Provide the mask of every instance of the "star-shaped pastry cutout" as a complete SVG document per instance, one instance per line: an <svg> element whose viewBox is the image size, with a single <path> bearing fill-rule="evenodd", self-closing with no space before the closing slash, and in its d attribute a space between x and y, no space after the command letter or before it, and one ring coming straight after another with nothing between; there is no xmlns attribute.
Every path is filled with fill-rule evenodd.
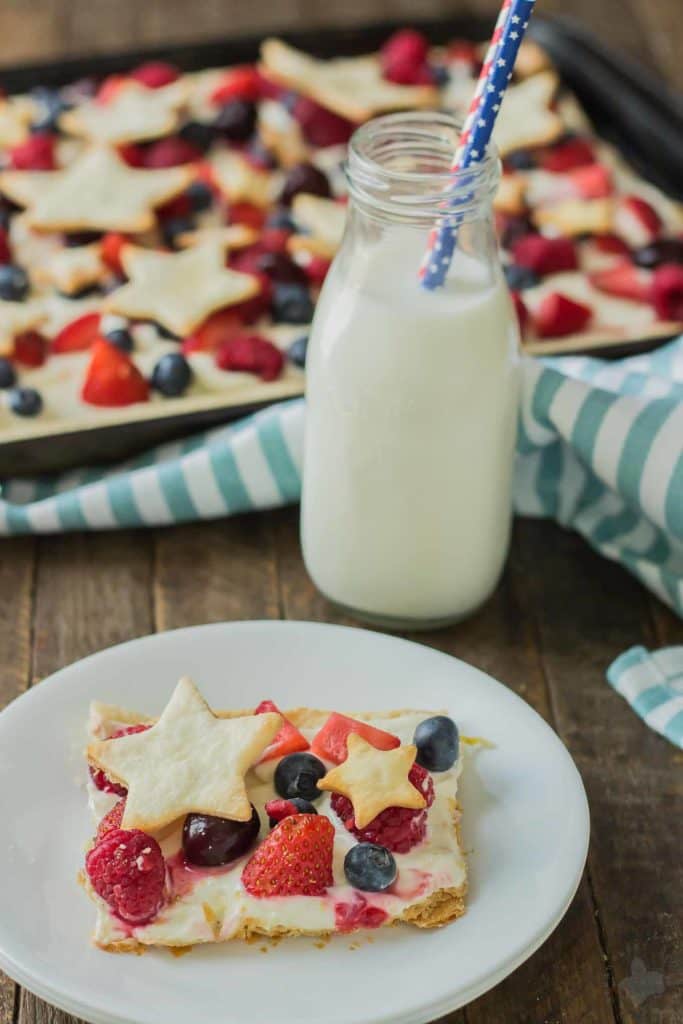
<svg viewBox="0 0 683 1024"><path fill-rule="evenodd" d="M180 80L160 88L152 89L134 81L120 85L113 97L106 103L94 99L62 114L59 120L60 127L68 133L89 139L94 142L116 145L139 140L148 140L161 137L174 131L178 121L178 113L185 100L186 94L185 86Z"/></svg>
<svg viewBox="0 0 683 1024"><path fill-rule="evenodd" d="M238 153L226 149L218 152L210 161L215 183L230 202L248 202L260 207L267 207L276 199L280 186L280 179L278 175L254 167L242 156Z"/></svg>
<svg viewBox="0 0 683 1024"><path fill-rule="evenodd" d="M183 248L187 248L208 243L220 244L224 249L231 250L245 247L250 245L258 239L259 233L253 228L245 224L237 223L231 225L199 227L193 230L181 233L175 236L175 244Z"/></svg>
<svg viewBox="0 0 683 1024"><path fill-rule="evenodd" d="M432 107L438 105L438 92L434 87L395 84L384 78L379 58L373 55L327 60L318 60L276 39L268 39L261 46L262 71L277 83L292 88L345 118L360 123L379 113L402 109Z"/></svg>
<svg viewBox="0 0 683 1024"><path fill-rule="evenodd" d="M28 208L27 223L35 230L75 232L80 230L113 231L136 233L148 230L155 224L153 209L172 199L192 182L193 172L188 166L154 170L141 170L127 166L114 151L106 147L88 148L68 169L57 171L7 171L0 173L0 191L18 204Z"/></svg>
<svg viewBox="0 0 683 1024"><path fill-rule="evenodd" d="M347 741L348 756L344 762L329 771L317 784L320 789L339 793L347 797L353 805L355 822L358 828L363 828L387 807L393 806L416 809L423 809L426 805L425 798L409 780L408 775L415 761L417 750L415 745L407 745L388 750L378 750L359 735L351 733Z"/></svg>
<svg viewBox="0 0 683 1024"><path fill-rule="evenodd" d="M28 128L31 121L36 115L36 105L29 97L23 96L5 98L0 100L0 146L12 148L25 140L28 134Z"/></svg>
<svg viewBox="0 0 683 1024"><path fill-rule="evenodd" d="M190 678L182 678L178 684L168 705L155 725L147 731L109 740L95 740L87 749L88 758L115 780L127 786L128 792L122 828L158 831L189 813L202 813L239 821L248 821L252 812L243 777L276 735L282 720L280 714L270 713L225 719L216 718Z"/></svg>
<svg viewBox="0 0 683 1024"><path fill-rule="evenodd" d="M90 285L98 282L103 278L105 269L101 259L99 242L87 245L60 249L43 264L37 267L34 276L39 283L53 285L62 293L73 294Z"/></svg>
<svg viewBox="0 0 683 1024"><path fill-rule="evenodd" d="M179 337L186 336L213 312L249 298L259 291L260 283L256 277L225 268L225 248L221 243L211 242L174 253L160 252L126 245L121 252L122 263L130 282L110 293L104 304L104 310L136 319L154 320Z"/></svg>
<svg viewBox="0 0 683 1024"><path fill-rule="evenodd" d="M493 131L493 138L502 157L517 149L550 144L562 135L565 129L563 119L549 107L559 86L559 79L553 71L543 71L507 89Z"/></svg>
<svg viewBox="0 0 683 1024"><path fill-rule="evenodd" d="M7 356L12 354L15 337L38 326L45 318L45 314L39 302L31 300L24 302L13 302L0 300L0 356Z"/></svg>
<svg viewBox="0 0 683 1024"><path fill-rule="evenodd" d="M330 259L334 257L341 243L347 219L347 207L343 204L313 195L301 193L295 196L292 205L293 218L297 226L306 231L305 235L292 235L288 241L288 248L292 251L306 251Z"/></svg>

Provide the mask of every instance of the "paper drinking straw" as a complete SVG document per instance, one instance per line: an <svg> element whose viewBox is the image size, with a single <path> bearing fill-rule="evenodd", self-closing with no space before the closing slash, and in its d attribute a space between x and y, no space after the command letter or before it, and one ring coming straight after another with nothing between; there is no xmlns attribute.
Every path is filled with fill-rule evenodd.
<svg viewBox="0 0 683 1024"><path fill-rule="evenodd" d="M517 54L534 7L535 0L504 0L502 5L476 88L459 140L451 168L454 175L479 161L484 157L508 83L511 78ZM462 220L457 214L445 219L430 232L427 249L419 273L424 288L432 290L442 285L451 262L456 243L458 227Z"/></svg>

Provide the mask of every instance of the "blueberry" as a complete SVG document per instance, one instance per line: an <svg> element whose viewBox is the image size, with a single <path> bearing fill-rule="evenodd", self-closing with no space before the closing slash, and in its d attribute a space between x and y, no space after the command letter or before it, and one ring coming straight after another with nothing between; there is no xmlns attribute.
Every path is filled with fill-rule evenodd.
<svg viewBox="0 0 683 1024"><path fill-rule="evenodd" d="M213 193L210 187L205 183L201 181L194 181L188 188L185 193L194 212L201 212L210 208L213 203Z"/></svg>
<svg viewBox="0 0 683 1024"><path fill-rule="evenodd" d="M508 286L512 291L520 291L534 286L539 283L539 277L529 268L515 264L509 264L504 267L504 271Z"/></svg>
<svg viewBox="0 0 683 1024"><path fill-rule="evenodd" d="M16 380L16 373L13 364L9 359L0 356L0 389L5 389L14 387Z"/></svg>
<svg viewBox="0 0 683 1024"><path fill-rule="evenodd" d="M301 163L291 168L286 177L280 197L280 202L288 207L296 195L302 192L328 198L331 194L329 182L323 171L309 163Z"/></svg>
<svg viewBox="0 0 683 1024"><path fill-rule="evenodd" d="M276 322L299 324L307 323L311 321L313 314L313 305L306 287L296 283L276 283L274 290L272 304L272 315Z"/></svg>
<svg viewBox="0 0 683 1024"><path fill-rule="evenodd" d="M29 288L29 281L28 276L22 267L12 264L0 265L0 299L17 302L25 300L28 294Z"/></svg>
<svg viewBox="0 0 683 1024"><path fill-rule="evenodd" d="M179 235L192 231L195 226L194 221L189 217L179 217L166 218L162 224L162 233L165 244L171 248L176 248L176 242Z"/></svg>
<svg viewBox="0 0 683 1024"><path fill-rule="evenodd" d="M280 283L293 283L306 286L308 280L305 272L302 267L286 254L281 252L266 252L258 260L256 269L266 274L274 281Z"/></svg>
<svg viewBox="0 0 683 1024"><path fill-rule="evenodd" d="M180 353L168 353L160 358L153 370L151 380L152 386L162 394L168 397L176 397L183 394L189 385L192 378L192 370L186 358Z"/></svg>
<svg viewBox="0 0 683 1024"><path fill-rule="evenodd" d="M506 165L511 169L517 171L526 170L530 170L536 167L536 161L532 153L528 150L520 149L506 156L505 161Z"/></svg>
<svg viewBox="0 0 683 1024"><path fill-rule="evenodd" d="M442 88L446 86L450 80L450 73L447 67L443 65L435 65L431 67L431 72L433 77L434 83L438 88Z"/></svg>
<svg viewBox="0 0 683 1024"><path fill-rule="evenodd" d="M257 165L265 169L275 169L278 165L277 160L273 153L268 149L257 136L249 145L249 156Z"/></svg>
<svg viewBox="0 0 683 1024"><path fill-rule="evenodd" d="M429 771L445 771L452 767L458 757L459 751L459 734L457 726L448 716L438 715L424 720L416 728L413 741L417 748L416 762Z"/></svg>
<svg viewBox="0 0 683 1024"><path fill-rule="evenodd" d="M294 797L289 800L297 809L298 813L305 814L317 814L317 811L314 805L308 800L298 797ZM272 828L279 823L280 819L269 817L269 826Z"/></svg>
<svg viewBox="0 0 683 1024"><path fill-rule="evenodd" d="M104 335L107 341L122 351L128 353L132 352L134 348L134 340L130 331L125 328L117 328L107 331Z"/></svg>
<svg viewBox="0 0 683 1024"><path fill-rule="evenodd" d="M304 335L296 339L289 347L287 354L290 361L301 367L305 367L308 342L308 336Z"/></svg>
<svg viewBox="0 0 683 1024"><path fill-rule="evenodd" d="M246 141L254 132L256 125L256 108L253 102L242 99L234 99L225 104L221 109L214 122L214 127L217 133L231 141Z"/></svg>
<svg viewBox="0 0 683 1024"><path fill-rule="evenodd" d="M300 797L309 802L322 796L317 786L317 782L326 774L326 769L323 763L314 755L307 753L296 753L285 756L279 763L274 774L274 783L277 793L286 800Z"/></svg>
<svg viewBox="0 0 683 1024"><path fill-rule="evenodd" d="M55 134L59 133L59 118L61 114L70 109L72 105L64 100L58 91L42 85L32 90L32 97L37 101L40 111L38 117L31 125L31 133L48 133Z"/></svg>
<svg viewBox="0 0 683 1024"><path fill-rule="evenodd" d="M296 227L287 209L283 207L278 207L271 213L266 222L266 227L270 228L286 230L292 232L296 231Z"/></svg>
<svg viewBox="0 0 683 1024"><path fill-rule="evenodd" d="M208 123L195 120L189 120L180 129L178 135L185 141L195 146L203 152L209 149L215 138L216 133L214 125Z"/></svg>
<svg viewBox="0 0 683 1024"><path fill-rule="evenodd" d="M639 248L632 255L632 260L638 266L653 270L662 263L683 263L683 240L675 239L664 239Z"/></svg>
<svg viewBox="0 0 683 1024"><path fill-rule="evenodd" d="M15 388L9 392L9 407L15 414L24 417L33 417L39 414L43 406L43 402L41 396L35 389L26 387L27 388Z"/></svg>
<svg viewBox="0 0 683 1024"><path fill-rule="evenodd" d="M359 843L351 848L346 855L344 861L344 870L347 880L354 888L371 892L379 892L385 890L392 885L397 876L397 867L394 857L390 851L381 845L370 843Z"/></svg>
<svg viewBox="0 0 683 1024"><path fill-rule="evenodd" d="M183 831L183 850L187 861L194 865L204 867L216 867L232 862L247 852L256 840L260 829L260 821L258 813L252 804L252 816L248 821L242 822L201 814L189 814L185 820Z"/></svg>

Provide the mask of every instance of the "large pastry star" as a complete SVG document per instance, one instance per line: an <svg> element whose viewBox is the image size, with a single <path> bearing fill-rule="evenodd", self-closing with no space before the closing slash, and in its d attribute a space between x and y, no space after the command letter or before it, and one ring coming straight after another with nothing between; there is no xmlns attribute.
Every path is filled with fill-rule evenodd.
<svg viewBox="0 0 683 1024"><path fill-rule="evenodd" d="M60 118L60 127L68 133L85 137L93 141L116 145L131 141L159 138L174 131L178 120L178 111L185 99L186 91L182 82L178 81L162 88L150 89L135 81L120 85L113 97L106 103L96 100L92 100L62 114Z"/></svg>
<svg viewBox="0 0 683 1024"><path fill-rule="evenodd" d="M247 821L252 813L244 782L244 774L273 739L281 725L281 715L269 713L220 720L212 712L191 680L183 677L178 684L168 704L157 723L147 731L114 739L93 741L87 751L89 759L114 779L126 785L128 790L122 828L157 831L189 813L202 813L240 821Z"/></svg>
<svg viewBox="0 0 683 1024"><path fill-rule="evenodd" d="M420 107L432 107L438 105L438 92L431 86L396 84L384 78L379 58L374 55L326 60L318 60L276 39L268 39L261 46L262 65L267 77L312 98L328 109L354 122L362 122L381 112Z"/></svg>
<svg viewBox="0 0 683 1024"><path fill-rule="evenodd" d="M155 224L153 209L171 199L190 184L194 172L187 166L153 170L142 170L129 167L108 147L91 147L64 171L7 171L0 173L0 191L18 204L28 208L27 224L37 230L74 232L80 230L136 232L146 231Z"/></svg>
<svg viewBox="0 0 683 1024"><path fill-rule="evenodd" d="M103 305L106 310L132 318L154 320L178 336L186 336L213 312L251 297L260 289L260 283L254 276L233 271L225 267L224 246L221 242L210 242L175 253L160 252L127 245L122 251L122 262L130 282L110 294Z"/></svg>
<svg viewBox="0 0 683 1024"><path fill-rule="evenodd" d="M393 806L416 809L423 809L426 805L425 798L409 780L408 775L415 761L417 749L414 745L407 745L388 750L378 750L359 735L351 733L347 741L348 756L344 762L330 770L317 784L320 789L339 793L347 797L353 805L356 826L362 829L387 807Z"/></svg>

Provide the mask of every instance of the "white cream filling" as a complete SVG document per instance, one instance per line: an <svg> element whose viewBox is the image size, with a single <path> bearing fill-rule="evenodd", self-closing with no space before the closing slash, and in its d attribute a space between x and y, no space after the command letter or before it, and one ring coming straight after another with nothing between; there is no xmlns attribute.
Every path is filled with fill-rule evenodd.
<svg viewBox="0 0 683 1024"><path fill-rule="evenodd" d="M250 853L226 868L198 872L198 880L189 891L168 903L152 923L138 928L125 927L110 911L106 904L91 893L97 904L97 921L94 936L96 942L105 945L127 938L133 938L141 944L187 945L231 938L242 931L247 921L250 928L274 933L280 930L310 932L335 930L335 903L353 903L361 897L371 906L381 908L392 919L398 917L409 907L424 900L437 889L462 886L466 877L466 862L454 828L454 806L463 760L462 747L460 759L449 771L433 774L435 800L428 812L427 838L407 854L394 854L399 872L391 893L359 893L346 882L343 867L344 857L356 840L331 809L331 794L327 793L315 804L318 814L327 814L335 828L333 871L334 884L325 897L298 897L254 898L244 890L240 877ZM255 766L246 777L248 793L261 818L260 840L268 834L268 817L264 804L277 796L273 784L273 776L277 760ZM374 719L372 724L398 736L403 744L411 742L416 726L425 717L424 713L407 713L396 718ZM89 781L88 792L90 809L97 823L119 798L98 791ZM168 860L181 850L181 831L179 827L160 844ZM309 741L316 730L303 730Z"/></svg>

